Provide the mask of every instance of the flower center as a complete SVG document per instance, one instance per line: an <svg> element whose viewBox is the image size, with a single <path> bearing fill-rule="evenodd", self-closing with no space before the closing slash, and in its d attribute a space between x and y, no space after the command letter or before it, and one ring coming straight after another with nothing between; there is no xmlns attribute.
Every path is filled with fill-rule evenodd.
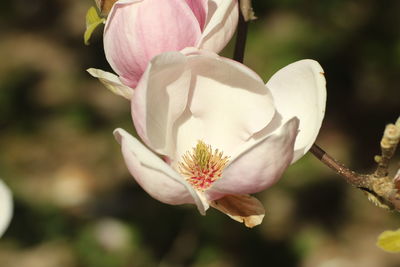
<svg viewBox="0 0 400 267"><path fill-rule="evenodd" d="M229 157L223 155L223 152L219 151L218 149L212 150L211 146L206 144L202 141L198 141L197 145L193 148L191 152L187 151L182 157L182 161L178 164L178 168L181 174L185 176L186 180L197 190L203 191L209 188L217 179L221 178L223 169L225 168L229 160Z"/></svg>

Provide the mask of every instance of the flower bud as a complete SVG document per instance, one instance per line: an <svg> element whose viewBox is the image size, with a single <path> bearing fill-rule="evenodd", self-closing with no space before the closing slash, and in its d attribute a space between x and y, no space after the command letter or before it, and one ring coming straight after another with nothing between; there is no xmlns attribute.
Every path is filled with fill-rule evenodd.
<svg viewBox="0 0 400 267"><path fill-rule="evenodd" d="M161 53L171 51L179 51L187 47L195 47L210 50L214 52L220 52L231 38L236 28L238 17L237 0L170 0L166 1L154 0L119 0L114 5L108 17L104 33L104 46L106 58L115 72L119 75L122 83L134 89L147 66L148 62L155 56Z"/></svg>

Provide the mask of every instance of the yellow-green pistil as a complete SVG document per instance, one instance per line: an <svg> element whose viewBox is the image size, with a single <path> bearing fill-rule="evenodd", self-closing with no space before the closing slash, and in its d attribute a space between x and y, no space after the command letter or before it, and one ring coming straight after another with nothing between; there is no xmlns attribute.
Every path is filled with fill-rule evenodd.
<svg viewBox="0 0 400 267"><path fill-rule="evenodd" d="M182 161L179 163L178 168L180 172L192 186L198 190L203 191L210 187L217 179L221 178L223 169L225 168L229 160L229 157L223 155L223 152L219 151L218 149L212 150L211 146L206 144L202 141L198 141L197 145L192 150L185 153L182 157Z"/></svg>

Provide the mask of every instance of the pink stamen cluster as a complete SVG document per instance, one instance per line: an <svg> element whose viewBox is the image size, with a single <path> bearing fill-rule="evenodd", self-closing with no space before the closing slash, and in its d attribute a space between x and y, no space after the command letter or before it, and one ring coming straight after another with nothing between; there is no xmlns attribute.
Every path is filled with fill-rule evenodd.
<svg viewBox="0 0 400 267"><path fill-rule="evenodd" d="M217 180L221 178L223 169L225 168L228 162L229 157L223 156L223 153L217 149L213 151L210 145L206 145L203 141L198 141L198 144L193 149L191 153L188 151L182 157L182 162L179 163L178 167L181 174L185 176L187 181L196 189L202 191L207 189Z"/></svg>

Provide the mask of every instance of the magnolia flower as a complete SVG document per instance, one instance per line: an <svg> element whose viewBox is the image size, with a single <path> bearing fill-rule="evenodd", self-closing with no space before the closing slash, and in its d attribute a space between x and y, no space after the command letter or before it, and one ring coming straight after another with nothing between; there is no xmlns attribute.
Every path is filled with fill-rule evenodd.
<svg viewBox="0 0 400 267"><path fill-rule="evenodd" d="M0 237L1 237L7 228L11 220L13 207L12 197L11 192L2 180L0 180Z"/></svg>
<svg viewBox="0 0 400 267"><path fill-rule="evenodd" d="M166 1L154 0L119 0L114 5L108 17L104 32L104 48L106 57L113 70L120 76L93 69L88 70L92 75L102 79L103 83L110 80L115 92L126 97L131 97L125 94L126 87L135 88L147 66L148 62L155 56L161 53L169 51L179 51L187 47L195 47L216 52L220 52L231 38L236 28L238 17L237 0L170 0ZM115 88L115 82L120 80L119 85ZM123 88L120 94L118 88Z"/></svg>
<svg viewBox="0 0 400 267"><path fill-rule="evenodd" d="M123 156L129 170L141 187L154 198L171 205L190 203L196 204L201 214L205 214L210 205L250 227L260 224L264 215L264 209L259 201L249 195L264 190L277 182L286 168L306 153L316 138L324 115L326 96L325 81L322 68L315 60L304 60L293 63L278 71L266 85L258 75L240 63L221 57L209 52L189 51L185 55L178 52L172 52L161 54L152 60L137 87L132 102L132 116L137 132L149 148L145 147L136 139L122 129L115 130L114 135L121 145ZM162 156L164 160L160 159L155 153Z"/></svg>

